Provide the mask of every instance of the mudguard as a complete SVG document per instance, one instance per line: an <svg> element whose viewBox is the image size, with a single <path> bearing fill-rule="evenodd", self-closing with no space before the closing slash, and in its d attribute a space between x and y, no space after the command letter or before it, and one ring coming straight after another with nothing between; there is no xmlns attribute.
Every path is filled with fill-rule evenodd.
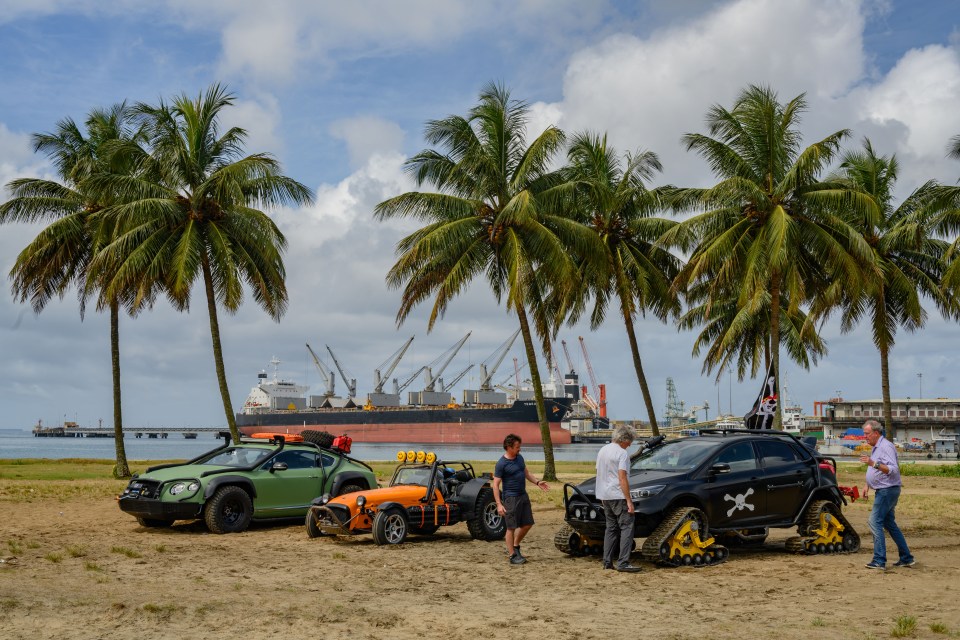
<svg viewBox="0 0 960 640"><path fill-rule="evenodd" d="M482 489L491 486L489 482L482 478L474 478L461 486L460 491L456 499L456 503L460 506L461 514L464 519L471 519L475 517L478 497Z"/></svg>
<svg viewBox="0 0 960 640"><path fill-rule="evenodd" d="M335 496L339 495L341 487L352 482L361 485L367 489L376 488L367 486L369 481L361 473L353 471L345 471L338 474L334 477L332 486L330 491L331 495Z"/></svg>
<svg viewBox="0 0 960 640"><path fill-rule="evenodd" d="M222 475L214 478L206 485L204 492L204 499L210 499L220 486L229 485L241 486L250 494L251 498L257 498L257 493L255 487L251 480L245 477L241 476Z"/></svg>

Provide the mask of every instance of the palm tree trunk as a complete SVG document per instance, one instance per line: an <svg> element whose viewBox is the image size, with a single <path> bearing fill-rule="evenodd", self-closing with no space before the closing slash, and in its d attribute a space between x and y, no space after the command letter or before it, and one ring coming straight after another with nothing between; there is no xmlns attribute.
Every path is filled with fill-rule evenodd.
<svg viewBox="0 0 960 640"><path fill-rule="evenodd" d="M879 349L880 353L882 386L883 412L883 416L886 436L892 443L896 435L895 428L893 424L892 413L892 406L890 392L888 352L890 350L886 344L882 344Z"/></svg>
<svg viewBox="0 0 960 640"><path fill-rule="evenodd" d="M223 360L222 349L216 307L216 300L212 282L212 275L208 255L203 251L202 258L202 269L206 294L214 356L218 381L228 426L234 443L239 443L240 435L237 427L227 384Z"/></svg>
<svg viewBox="0 0 960 640"><path fill-rule="evenodd" d="M549 481L557 481L556 476L553 447L538 366L534 347L528 321L523 306L517 305L517 312L520 323L521 333L522 334L534 391L544 454L544 466L543 479Z"/></svg>
<svg viewBox="0 0 960 640"><path fill-rule="evenodd" d="M653 436L659 436L659 430L655 415L652 399L642 366L629 301L626 297L628 293L624 286L622 271L618 270L617 276L623 317L636 373L646 407Z"/></svg>
<svg viewBox="0 0 960 640"><path fill-rule="evenodd" d="M120 371L119 336L119 302L115 299L110 302L110 332L112 371L113 393L114 431L116 458L116 462L113 472L114 478L127 478L131 476L125 451L122 421Z"/></svg>
<svg viewBox="0 0 960 640"><path fill-rule="evenodd" d="M775 271L771 280L770 348L774 374L778 390L782 385L779 368L779 353L780 331L779 325L780 309L780 286L781 280L779 271ZM778 396L772 429L777 430L782 430L782 400Z"/></svg>

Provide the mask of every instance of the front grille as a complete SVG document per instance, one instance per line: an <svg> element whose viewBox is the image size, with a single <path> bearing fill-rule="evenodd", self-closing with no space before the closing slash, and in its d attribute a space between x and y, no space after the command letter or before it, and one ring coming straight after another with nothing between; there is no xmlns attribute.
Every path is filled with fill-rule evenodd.
<svg viewBox="0 0 960 640"><path fill-rule="evenodd" d="M328 504L326 506L333 515L337 518L338 522L333 522L329 524L342 524L347 522L350 518L350 513L349 508L344 505L336 504Z"/></svg>
<svg viewBox="0 0 960 640"><path fill-rule="evenodd" d="M160 491L161 483L156 481L136 479L130 482L124 492L123 497L135 498L156 499L160 498Z"/></svg>

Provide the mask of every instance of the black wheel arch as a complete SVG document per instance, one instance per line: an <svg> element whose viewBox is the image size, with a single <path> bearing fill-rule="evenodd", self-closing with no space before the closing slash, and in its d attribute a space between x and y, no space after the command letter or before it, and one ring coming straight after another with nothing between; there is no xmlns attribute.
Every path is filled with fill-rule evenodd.
<svg viewBox="0 0 960 640"><path fill-rule="evenodd" d="M335 474L330 491L331 495L339 495L339 491L344 485L351 484L355 484L363 487L366 489L371 489L368 480L362 473L355 471L346 471Z"/></svg>
<svg viewBox="0 0 960 640"><path fill-rule="evenodd" d="M257 494L255 486L250 479L242 476L235 476L225 475L216 477L207 484L204 490L204 499L207 500L213 496L220 487L229 485L238 486L245 490L250 496L252 500L256 498Z"/></svg>
<svg viewBox="0 0 960 640"><path fill-rule="evenodd" d="M475 478L461 485L459 493L456 498L456 503L460 506L461 514L463 519L470 519L476 517L477 505L479 496L482 490L491 486L490 482L480 478Z"/></svg>

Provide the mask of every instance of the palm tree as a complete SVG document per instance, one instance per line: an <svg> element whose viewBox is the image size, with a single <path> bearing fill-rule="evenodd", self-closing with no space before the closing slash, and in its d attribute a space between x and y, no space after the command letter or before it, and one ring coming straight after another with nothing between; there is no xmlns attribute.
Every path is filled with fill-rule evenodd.
<svg viewBox="0 0 960 640"><path fill-rule="evenodd" d="M93 182L99 189L124 194L124 201L97 214L126 230L103 253L103 258L119 264L109 290L135 291L135 307L159 282L175 308L188 309L193 285L200 278L205 290L216 371L226 419L234 441L239 439L223 363L217 304L233 314L244 298L244 281L250 286L254 300L277 321L286 309L287 295L282 254L287 242L273 221L256 206L311 203L313 197L309 188L281 174L279 164L270 154L241 155L247 132L237 127L221 133L218 119L222 110L234 103L234 96L217 84L193 100L183 93L168 104L162 101L157 107L138 103L136 110L147 132L149 150L137 144L116 145L114 156L136 162L144 170L136 176L113 174L100 176Z"/></svg>
<svg viewBox="0 0 960 640"><path fill-rule="evenodd" d="M54 296L62 298L71 286L77 286L81 314L83 318L87 298L96 292L97 311L109 308L113 389L114 434L116 456L115 477L129 477L130 473L124 447L120 377L119 341L119 312L121 305L131 309L129 293L120 290L108 293L103 285L104 278L109 275L106 264L100 269L90 268L94 257L109 239L110 229L97 227L93 215L111 202L112 193L93 194L86 186L86 181L97 172L108 170L106 148L116 140L137 140L139 133L133 125L131 109L123 102L107 110L93 110L86 120L87 134L70 118L59 121L55 132L33 135L34 150L47 154L57 168L61 182L36 178L17 179L7 184L13 197L0 207L0 223L51 221L19 255L10 273L14 295L21 303L29 300L35 312L40 313ZM131 166L111 166L111 170L123 172L132 170ZM149 302L153 297L148 293L144 300Z"/></svg>
<svg viewBox="0 0 960 640"><path fill-rule="evenodd" d="M704 301L709 307L736 294L736 306L751 316L769 316L761 325L768 329L767 342L775 373L778 377L783 301L788 298L796 306L811 299L818 290L838 278L854 289L858 284L857 258L865 265L871 258L864 241L835 214L841 203L853 212L869 209L869 203L854 192L818 181L818 176L833 159L848 131L842 129L803 149L797 125L806 104L803 94L782 105L770 88L750 86L742 92L730 110L715 104L706 115L710 135L688 133L683 139L686 147L704 157L721 181L709 189L682 189L674 199L677 209L705 209L666 233L664 241L692 250L691 257L675 281L678 290L705 285ZM782 417L778 406L775 427L780 427Z"/></svg>
<svg viewBox="0 0 960 640"><path fill-rule="evenodd" d="M922 296L928 296L946 314L955 306L954 297L945 295L940 286L943 273L943 259L949 244L935 237L935 227L942 214L950 208L949 201L943 199L943 190L936 182L930 181L915 190L898 206L894 206L893 190L899 173L899 164L895 156L879 156L868 139L864 139L862 150L846 152L834 180L866 195L873 201L877 216L850 215L848 222L861 236L872 252L871 264L877 266L857 296L837 285L825 302L838 301L841 308L841 329L845 332L852 330L862 317L869 318L874 342L880 354L884 423L889 426L889 436L894 438L889 377L889 353L894 345L897 328L901 327L911 332L923 327L928 315L922 305Z"/></svg>
<svg viewBox="0 0 960 640"><path fill-rule="evenodd" d="M567 248L587 246L586 229L566 218L542 209L537 196L557 182L547 169L551 156L563 145L564 133L550 126L527 145L525 131L527 104L513 99L505 88L491 83L480 92L479 102L466 117L452 116L426 124L426 141L444 150L425 149L407 161L406 168L419 185L430 184L436 192L407 192L378 204L374 214L378 218L411 217L426 222L425 226L398 242L398 260L386 276L390 287L404 287L397 322L400 324L420 302L435 296L427 329L431 329L453 299L476 277L484 276L498 302L506 298L507 309L517 314L534 389L545 456L544 478L555 479L553 449L528 312L533 314L534 328L545 341L549 323L544 312L546 289L551 283L575 280L572 261Z"/></svg>
<svg viewBox="0 0 960 640"><path fill-rule="evenodd" d="M679 312L680 304L670 285L681 267L681 261L657 243L657 239L678 223L653 216L661 206L659 192L647 188L647 183L662 167L656 154L647 150L625 155L622 161L605 137L585 132L575 135L568 150L568 165L562 172L573 188L569 200L574 218L597 234L598 244L588 257L595 263L579 271L585 274L581 296L592 297L594 303L590 323L594 329L603 323L611 298L617 299L626 331L636 373L654 436L659 434L653 403L641 362L634 324L635 315L649 311L662 320ZM577 322L583 302L572 306L569 311L569 322Z"/></svg>

